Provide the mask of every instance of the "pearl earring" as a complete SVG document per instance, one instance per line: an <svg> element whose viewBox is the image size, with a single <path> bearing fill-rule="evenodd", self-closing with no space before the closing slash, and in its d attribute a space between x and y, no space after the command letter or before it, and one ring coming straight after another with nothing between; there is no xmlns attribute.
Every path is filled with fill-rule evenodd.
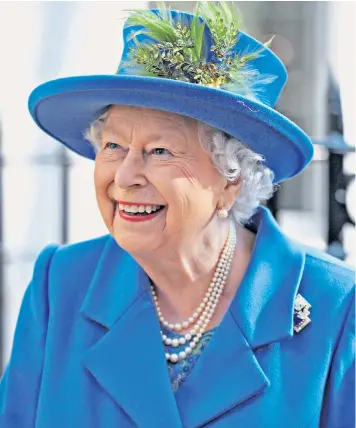
<svg viewBox="0 0 356 428"><path fill-rule="evenodd" d="M221 207L223 208L217 210L217 214L219 218L227 218L228 216L228 211L225 207Z"/></svg>

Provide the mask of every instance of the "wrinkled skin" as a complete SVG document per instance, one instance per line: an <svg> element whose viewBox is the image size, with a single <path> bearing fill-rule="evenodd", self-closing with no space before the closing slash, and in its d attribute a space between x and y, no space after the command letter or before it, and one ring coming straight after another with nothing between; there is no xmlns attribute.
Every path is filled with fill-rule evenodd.
<svg viewBox="0 0 356 428"><path fill-rule="evenodd" d="M95 162L95 186L98 205L106 226L117 242L138 261L157 286L162 310L172 322L188 315L200 302L209 285L213 271L228 233L228 219L223 220L217 217L216 210L224 206L230 209L239 193L239 183L229 184L214 166L209 155L199 143L197 123L192 119L172 113L130 106L112 106L102 131L102 138ZM166 206L155 218L142 222L130 222L120 217L116 201L121 201ZM247 237L245 228L237 227L240 235Z"/></svg>

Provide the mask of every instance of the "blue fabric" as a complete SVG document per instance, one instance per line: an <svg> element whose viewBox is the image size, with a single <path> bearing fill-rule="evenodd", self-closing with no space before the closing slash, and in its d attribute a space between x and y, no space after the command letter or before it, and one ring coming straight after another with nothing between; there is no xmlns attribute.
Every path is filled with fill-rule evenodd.
<svg viewBox="0 0 356 428"><path fill-rule="evenodd" d="M264 156L266 165L275 173L275 183L280 182L296 175L306 167L313 155L313 146L309 138L299 127L273 108L286 82L287 74L282 63L271 50L266 49L261 56L249 63L262 74L279 76L266 87L257 101L250 100L245 94L238 95L225 90L202 86L192 83L132 74L124 65L133 41L127 41L128 36L140 27L124 27L124 48L118 74L108 75L79 76L57 79L38 86L30 95L28 104L31 115L39 127L45 132L75 152L90 159L95 159L94 149L83 137L85 131L108 105L117 104L139 106L177 113L191 117L223 130L240 140L256 152ZM241 31L234 50L239 53L245 53L262 47L261 43ZM172 12L174 19L190 20L190 14ZM206 25L205 30L206 52L209 52L210 34ZM152 42L146 35L140 35L140 41Z"/></svg>
<svg viewBox="0 0 356 428"><path fill-rule="evenodd" d="M251 227L256 229L257 235L251 261L228 311L189 375L174 394L165 358L159 324L146 275L129 254L121 250L110 235L77 244L45 248L36 261L33 278L24 296L16 328L11 356L0 384L0 428L115 428L119 427L162 428L192 428L208 424L213 427L290 428L350 428L354 426L354 367L355 273L347 265L315 250L296 244L283 235L267 209L261 207L253 218ZM293 331L293 301L298 292L312 305L310 317L313 321L298 334Z"/></svg>
<svg viewBox="0 0 356 428"><path fill-rule="evenodd" d="M186 379L192 370L208 344L213 336L215 328L204 333L202 338L198 345L193 349L191 354L185 359L181 360L176 363L167 362L167 365L171 381L172 387L174 392L176 392L180 386ZM184 336L176 332L172 331L162 325L160 330L170 338L180 338ZM173 353L178 353L185 350L186 344L178 347L168 346L165 348L166 352Z"/></svg>

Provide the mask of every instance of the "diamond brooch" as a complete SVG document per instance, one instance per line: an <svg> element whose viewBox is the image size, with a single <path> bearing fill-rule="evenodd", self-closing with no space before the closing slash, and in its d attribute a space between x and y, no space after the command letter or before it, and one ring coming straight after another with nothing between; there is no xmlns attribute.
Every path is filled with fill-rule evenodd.
<svg viewBox="0 0 356 428"><path fill-rule="evenodd" d="M301 294L297 294L294 304L294 330L297 334L298 333L302 330L309 324L311 323L311 319L309 318L311 306L310 304Z"/></svg>

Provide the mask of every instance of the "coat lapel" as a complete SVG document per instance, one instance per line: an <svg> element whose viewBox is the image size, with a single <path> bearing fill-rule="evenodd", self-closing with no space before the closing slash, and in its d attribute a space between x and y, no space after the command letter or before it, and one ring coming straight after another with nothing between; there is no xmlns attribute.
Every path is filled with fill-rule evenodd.
<svg viewBox="0 0 356 428"><path fill-rule="evenodd" d="M83 313L103 329L103 336L86 351L83 360L85 366L103 388L132 419L140 427L174 427L195 428L206 424L251 399L260 397L270 384L269 376L260 365L261 352L269 352L269 344L293 337L293 307L304 265L304 255L300 247L294 244L282 234L268 210L260 207L251 224L257 234L254 249L248 268L226 315L192 371L174 396L171 386L155 308L151 297L147 276L134 260L117 246L116 242L110 238L102 256L82 308Z"/></svg>
<svg viewBox="0 0 356 428"><path fill-rule="evenodd" d="M176 396L184 428L200 427L204 425L254 396L261 394L269 385L269 381L249 345L243 336L231 312L229 310L221 324L205 349L191 373L177 391Z"/></svg>
<svg viewBox="0 0 356 428"><path fill-rule="evenodd" d="M133 259L119 248L114 240L110 238L101 259L81 311L103 329L103 336L86 351L83 357L83 364L95 378L101 386L130 417L137 426L151 428L182 427L178 410L170 383L160 331L154 305L149 291L148 278Z"/></svg>
<svg viewBox="0 0 356 428"><path fill-rule="evenodd" d="M304 255L299 246L294 244L284 236L268 210L261 207L252 220L252 226L257 232L253 253L247 270L227 313L191 373L178 390L176 397L184 428L200 427L204 425L253 398L257 400L270 385L269 374L264 371L259 362L263 352L270 352L268 345L293 337L293 310L294 300L298 290L304 265ZM236 418L233 423L239 423Z"/></svg>

